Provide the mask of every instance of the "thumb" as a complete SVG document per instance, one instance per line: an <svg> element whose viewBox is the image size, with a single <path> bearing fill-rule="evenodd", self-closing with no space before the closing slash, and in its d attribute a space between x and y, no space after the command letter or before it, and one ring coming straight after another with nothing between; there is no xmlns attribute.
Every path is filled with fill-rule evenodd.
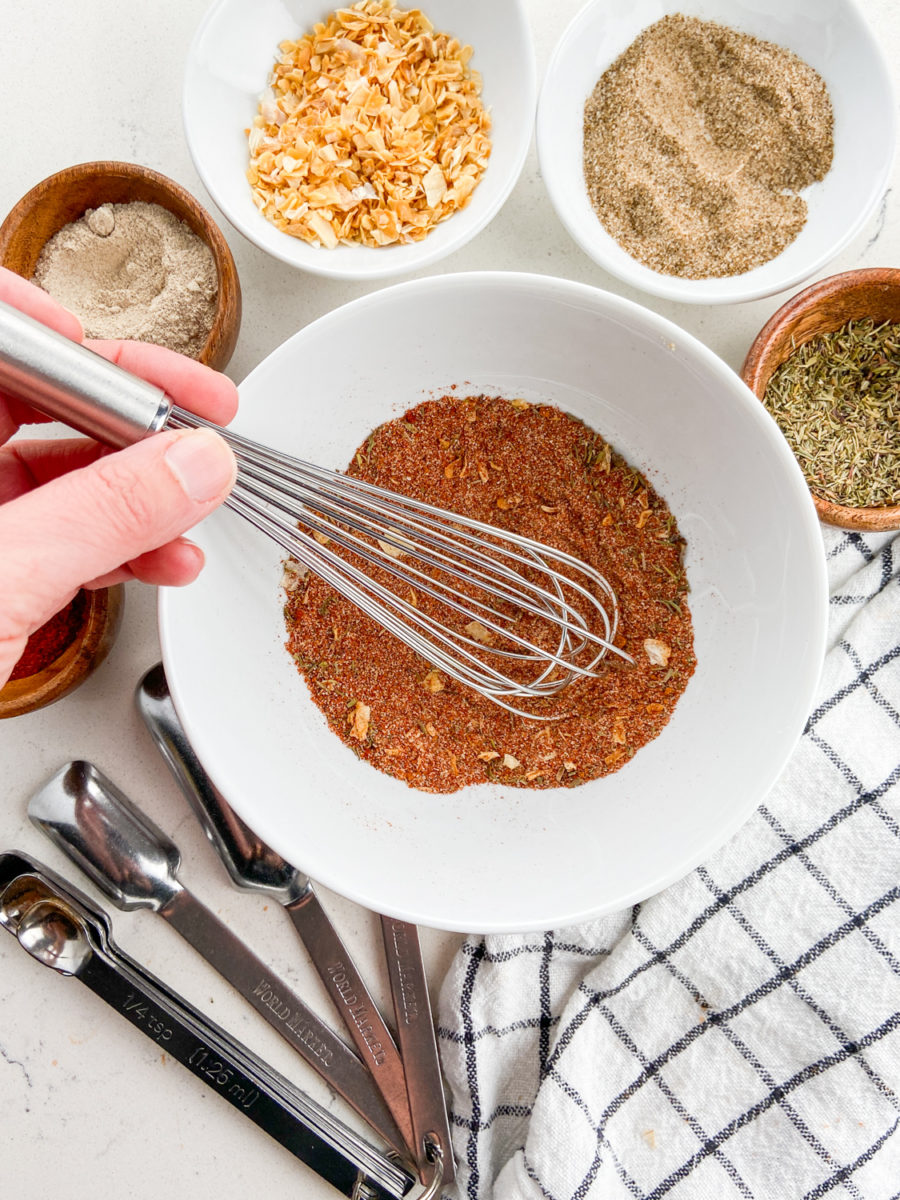
<svg viewBox="0 0 900 1200"><path fill-rule="evenodd" d="M235 481L235 458L223 438L209 429L163 432L70 472L0 507L0 682L21 654L26 637L68 602L81 583L108 574L123 563L171 541L199 522L225 498Z"/></svg>

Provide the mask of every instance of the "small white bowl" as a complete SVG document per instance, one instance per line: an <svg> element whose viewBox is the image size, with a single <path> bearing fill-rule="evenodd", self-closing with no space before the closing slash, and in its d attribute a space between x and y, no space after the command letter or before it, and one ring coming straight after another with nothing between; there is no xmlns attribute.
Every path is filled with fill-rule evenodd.
<svg viewBox="0 0 900 1200"><path fill-rule="evenodd" d="M242 384L237 431L324 466L344 468L372 428L430 396L488 393L555 403L602 431L668 502L688 543L686 560L698 666L666 728L617 773L576 787L539 790L479 784L448 795L419 792L363 763L329 730L285 648L280 549L232 514L220 510L193 532L208 556L197 583L160 592L161 636L167 678L190 740L220 791L258 834L314 879L376 911L435 927L478 932L557 928L629 906L668 885L711 854L748 818L778 776L806 722L822 662L828 595L820 531L807 485L774 421L737 375L701 343L665 319L627 300L571 281L511 273L447 273L375 291L318 319L275 350Z"/></svg>
<svg viewBox="0 0 900 1200"><path fill-rule="evenodd" d="M575 241L597 264L630 285L669 300L708 304L749 301L794 287L824 267L859 233L886 191L896 140L895 104L889 67L855 0L642 0L616 5L607 0L590 0L566 29L551 58L538 105L537 146L542 176L557 214ZM773 260L738 276L692 280L658 273L633 258L604 229L590 203L583 173L583 106L602 74L645 28L673 12L713 21L789 48L815 69L826 82L834 110L835 161L825 179L802 192L809 208L807 222L794 242Z"/></svg>
<svg viewBox="0 0 900 1200"><path fill-rule="evenodd" d="M536 81L533 49L523 0L428 0L422 10L435 26L474 48L471 66L482 73L484 103L490 109L492 149L488 167L465 208L440 224L422 242L376 248L344 244L331 250L308 244L277 229L256 209L246 177L248 154L246 130L250 127L281 41L298 37L340 6L327 0L218 0L205 16L188 51L183 96L184 125L189 149L203 183L224 215L252 243L281 261L318 275L366 281L410 273L438 261L468 242L496 215L518 179L530 144L536 100Z"/></svg>

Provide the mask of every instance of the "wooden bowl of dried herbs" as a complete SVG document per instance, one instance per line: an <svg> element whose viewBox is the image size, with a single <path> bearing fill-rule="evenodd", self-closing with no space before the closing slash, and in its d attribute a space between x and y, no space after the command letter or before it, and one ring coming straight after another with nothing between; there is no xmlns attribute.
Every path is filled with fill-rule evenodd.
<svg viewBox="0 0 900 1200"><path fill-rule="evenodd" d="M798 293L771 317L752 344L740 373L779 425L807 479L819 517L826 524L859 531L900 530L900 269L875 268L851 271L826 278Z"/></svg>

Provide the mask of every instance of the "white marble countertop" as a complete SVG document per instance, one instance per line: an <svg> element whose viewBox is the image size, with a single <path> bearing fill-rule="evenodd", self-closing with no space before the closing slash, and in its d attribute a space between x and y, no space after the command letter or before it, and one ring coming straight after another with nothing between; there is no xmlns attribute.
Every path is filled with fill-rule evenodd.
<svg viewBox="0 0 900 1200"><path fill-rule="evenodd" d="M294 1189L313 1200L337 1194L144 1039L77 983L44 971L5 936L0 941L0 1164L4 1194L86 1200L114 1195L134 1200L234 1197ZM218 215L192 167L182 132L179 108L184 55L208 0L130 6L110 0L32 0L3 8L3 69L0 73L1 214L40 179L74 162L105 158L138 161L177 179ZM279 967L326 1018L328 1002L289 925L263 900L232 890L159 759L130 702L135 683L159 657L153 589L130 586L122 631L108 661L81 689L47 710L0 723L3 794L0 809L0 850L16 848L33 854L91 891L73 867L28 824L24 810L30 793L68 758L92 759L141 804L178 843L183 855L183 879L266 960ZM441 272L480 269L527 270L564 276L612 290L652 307L696 335L737 369L755 333L787 295L738 306L702 308L662 302L629 290L595 266L573 244L550 208L532 150L518 184L500 214L475 240L439 265ZM145 912L114 915L117 942L352 1124L352 1117L289 1050L170 929ZM328 281L301 274L267 257L220 221L240 269L244 300L243 327L229 373L238 381L289 334L327 311L378 286ZM900 255L896 176L885 202L850 247L822 275L861 266L897 265ZM374 916L325 891L321 894L380 1000L387 999ZM582 0L528 1L540 77L555 43ZM891 0L862 0L861 4L890 58L900 53L900 8ZM454 935L423 930L427 969L435 990L460 939Z"/></svg>

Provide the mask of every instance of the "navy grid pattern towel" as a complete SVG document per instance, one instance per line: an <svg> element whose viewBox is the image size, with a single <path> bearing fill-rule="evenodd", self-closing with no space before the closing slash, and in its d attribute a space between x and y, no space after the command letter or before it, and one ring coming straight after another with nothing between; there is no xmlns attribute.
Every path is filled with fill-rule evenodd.
<svg viewBox="0 0 900 1200"><path fill-rule="evenodd" d="M824 531L831 589L829 648L817 700L801 742L782 776L748 823L721 851L679 883L628 911L583 926L539 934L467 938L452 966L439 1000L441 1050L451 1093L459 1195L467 1200L662 1200L817 1200L825 1195L880 1200L900 1197L900 596L900 539Z"/></svg>

